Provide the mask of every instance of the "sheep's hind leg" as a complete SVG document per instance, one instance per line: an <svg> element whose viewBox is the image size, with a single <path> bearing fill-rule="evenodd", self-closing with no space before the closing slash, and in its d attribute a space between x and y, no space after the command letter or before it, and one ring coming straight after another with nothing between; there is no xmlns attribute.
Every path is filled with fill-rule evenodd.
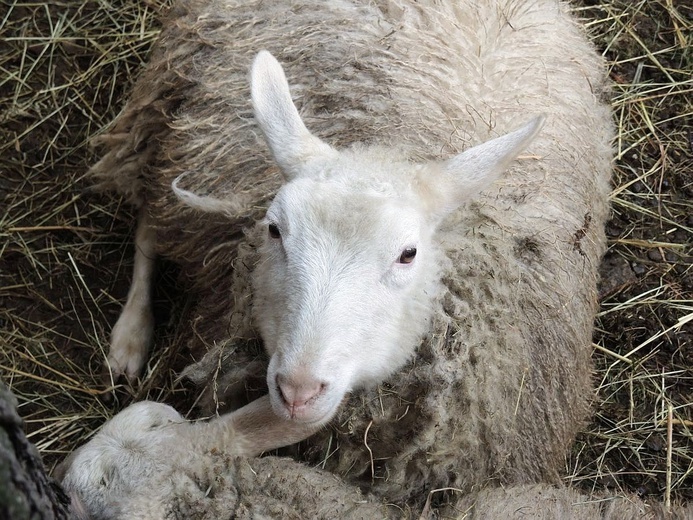
<svg viewBox="0 0 693 520"><path fill-rule="evenodd" d="M146 214L146 209L142 208L139 215L135 241L135 251L133 276L126 303L112 331L109 353L107 357L106 378L108 382L114 381L124 374L130 381L138 376L144 366L153 335L154 321L152 309L151 292L155 266L155 246L156 234Z"/></svg>

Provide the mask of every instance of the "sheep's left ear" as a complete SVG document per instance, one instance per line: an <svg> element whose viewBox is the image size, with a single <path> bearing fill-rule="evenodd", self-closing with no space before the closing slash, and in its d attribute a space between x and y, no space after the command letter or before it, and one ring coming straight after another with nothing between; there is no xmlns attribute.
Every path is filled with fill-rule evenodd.
<svg viewBox="0 0 693 520"><path fill-rule="evenodd" d="M429 195L432 195L431 210L436 217L442 218L468 200L474 197L496 180L508 166L532 141L543 125L545 118L542 114L519 129L476 146L438 165L438 172L433 173L432 177L422 182L429 185Z"/></svg>
<svg viewBox="0 0 693 520"><path fill-rule="evenodd" d="M267 51L260 51L256 57L251 70L251 95L256 119L264 134L268 145L276 161L289 181L301 174L303 165L312 160L337 154L334 149L309 132L302 120L291 98L289 86L282 68L276 59Z"/></svg>

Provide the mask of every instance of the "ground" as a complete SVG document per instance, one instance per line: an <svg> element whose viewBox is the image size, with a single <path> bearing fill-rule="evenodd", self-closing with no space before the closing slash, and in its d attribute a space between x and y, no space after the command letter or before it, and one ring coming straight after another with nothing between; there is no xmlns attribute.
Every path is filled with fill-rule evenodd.
<svg viewBox="0 0 693 520"><path fill-rule="evenodd" d="M18 397L28 433L50 469L109 417L135 399L148 398L170 402L186 412L195 399L175 378L187 355L165 348L183 298L176 290L174 266L161 268L156 296L157 350L141 382L133 388L120 384L110 402L101 371L111 331L127 291L132 263L133 212L120 201L91 191L84 173L97 156L87 143L117 115L158 31L157 16L166 0L128 0L51 3L7 0L0 14L0 251L0 376ZM594 333L595 417L580 436L566 464L566 481L585 490L622 489L651 499L693 501L693 137L691 133L693 79L693 6L671 0L583 0L572 5L596 46L607 58L613 87L611 100L617 132L611 219L606 227L610 246L602 264L601 305Z"/></svg>

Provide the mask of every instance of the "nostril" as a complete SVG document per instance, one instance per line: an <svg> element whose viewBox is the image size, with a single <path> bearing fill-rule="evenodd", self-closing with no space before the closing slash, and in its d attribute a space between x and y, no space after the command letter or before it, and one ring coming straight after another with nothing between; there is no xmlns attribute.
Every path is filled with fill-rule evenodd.
<svg viewBox="0 0 693 520"><path fill-rule="evenodd" d="M279 391L286 405L293 408L303 406L323 393L324 393L327 387L327 383L316 378L295 376L293 377L282 374L277 374L276 379L276 383Z"/></svg>

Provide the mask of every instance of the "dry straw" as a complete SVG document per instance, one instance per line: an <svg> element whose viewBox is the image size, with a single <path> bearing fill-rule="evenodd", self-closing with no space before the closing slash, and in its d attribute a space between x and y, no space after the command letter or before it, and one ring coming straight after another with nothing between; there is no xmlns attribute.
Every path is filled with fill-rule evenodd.
<svg viewBox="0 0 693 520"><path fill-rule="evenodd" d="M134 399L150 398L169 402L185 410L194 404L174 376L185 361L183 354L157 350L138 386L117 385L118 402L104 403L103 396L112 392L102 384L101 368L107 348L109 327L114 323L127 290L131 263L133 214L118 201L91 193L83 174L94 158L86 143L116 116L158 33L157 15L167 2L134 0L48 3L9 0L0 13L0 357L0 374L19 398L31 440L37 444L49 467L86 439L113 413ZM595 335L595 419L579 439L567 464L567 481L589 491L607 488L630 491L662 500L693 500L693 255L693 145L690 127L693 105L692 8L685 3L666 0L584 2L574 9L610 63L617 137L612 219L607 228L611 244L603 267L602 304ZM176 306L181 304L168 270L163 269L157 295L158 336L165 337L175 327Z"/></svg>

